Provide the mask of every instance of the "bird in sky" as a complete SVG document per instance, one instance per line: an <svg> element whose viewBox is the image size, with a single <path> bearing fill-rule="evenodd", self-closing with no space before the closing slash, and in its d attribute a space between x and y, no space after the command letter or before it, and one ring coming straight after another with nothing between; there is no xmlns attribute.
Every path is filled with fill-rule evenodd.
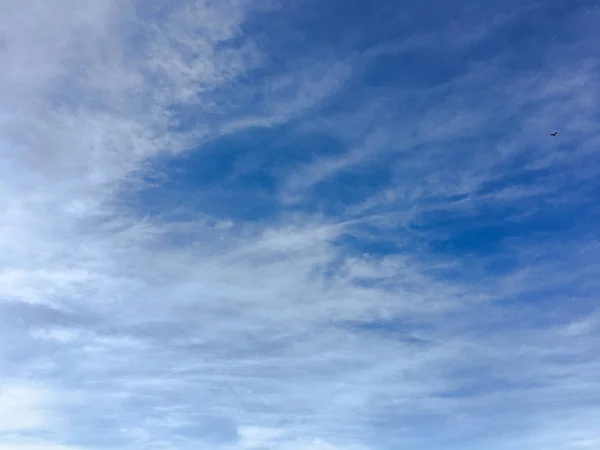
<svg viewBox="0 0 600 450"><path fill-rule="evenodd" d="M557 132L554 132L550 134L551 136L555 137L557 134Z"/></svg>

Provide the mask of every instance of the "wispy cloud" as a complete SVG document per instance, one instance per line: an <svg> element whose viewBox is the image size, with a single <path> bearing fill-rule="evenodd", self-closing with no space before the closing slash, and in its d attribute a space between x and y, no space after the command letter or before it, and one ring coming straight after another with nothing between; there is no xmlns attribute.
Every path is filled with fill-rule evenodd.
<svg viewBox="0 0 600 450"><path fill-rule="evenodd" d="M343 7L335 2L135 2L58 0L3 4L0 10L0 169L0 450L82 450L102 448L344 450L384 448L592 448L597 445L600 314L595 302L599 266L597 229L598 107L597 8L561 9L560 27L551 4L521 8L514 2L483 8L468 0L455 7L426 12L417 3L370 5L359 0Z"/></svg>

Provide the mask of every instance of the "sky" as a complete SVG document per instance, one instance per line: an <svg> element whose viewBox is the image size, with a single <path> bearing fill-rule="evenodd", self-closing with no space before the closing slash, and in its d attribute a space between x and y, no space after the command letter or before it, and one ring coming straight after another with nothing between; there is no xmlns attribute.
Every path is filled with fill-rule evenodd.
<svg viewBox="0 0 600 450"><path fill-rule="evenodd" d="M411 0L0 0L0 450L509 450L513 449L580 450L600 448L600 176L600 8L597 2L578 0L421 1Z"/></svg>

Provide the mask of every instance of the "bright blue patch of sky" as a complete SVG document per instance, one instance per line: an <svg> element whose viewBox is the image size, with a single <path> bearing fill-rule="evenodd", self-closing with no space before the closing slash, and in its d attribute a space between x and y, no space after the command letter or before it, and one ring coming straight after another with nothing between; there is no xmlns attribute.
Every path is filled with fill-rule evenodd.
<svg viewBox="0 0 600 450"><path fill-rule="evenodd" d="M365 60L342 89L308 111L308 115L289 119L286 124L247 130L219 137L178 158L155 161L151 169L167 176L159 185L136 193L133 201L142 215L170 217L171 212L185 207L189 214L199 211L220 220L264 223L290 213L319 214L330 219L345 219L349 209L390 188L398 185L418 185L422 178L439 171L460 181L474 156L478 157L511 137L540 132L550 154L569 154L571 147L548 135L562 124L554 123L550 128L526 130L520 126L528 113L535 114L535 107L530 104L508 114L499 106L497 118L470 135L454 135L434 145L421 139L402 151L403 142L391 140L360 162L337 170L305 189L294 202L283 201L286 180L298 170L349 154L378 122L397 130L419 121L418 115L430 113L445 97L462 94L452 83L479 66L499 68L499 76L514 79L524 74L535 78L538 70L552 59L552 47L559 51L579 36L573 22L586 3L554 1L524 5L520 2L438 2L435 6L414 2L327 1L318 4L311 1L251 18L243 27L245 33L259 35L259 44L269 57L258 69L250 69L236 80L242 87L260 86L275 71L292 70L301 58L332 57L351 58L383 45L402 45L405 40L423 38L427 43L403 50L390 50ZM426 208L390 234L368 233L368 239L359 233L337 241L347 254L368 253L382 258L406 250L406 236L412 232L412 250L425 248L443 257L460 258L468 265L489 256L483 265L489 273L503 274L518 266L518 261L510 253L510 244L575 239L580 235L598 239L597 224L600 214L597 203L599 183L552 165L541 168L527 167L540 155L534 152L539 141L497 164L495 173L469 193L439 192L376 207L374 211L388 213L413 207ZM380 96L380 109L375 117L364 116L361 123L351 140L314 126L319 121L340 122L364 106L371 96ZM477 201L506 189L542 189L557 186L558 190L508 201ZM209 116L198 117L193 106L186 109L174 105L173 112L183 131ZM501 79L479 79L474 82L480 96L468 101L485 103ZM234 91L216 89L214 98L251 108L256 96L237 101ZM560 55L572 59L590 57L585 45L582 55ZM466 44L451 44L452 38L468 40ZM453 206L474 200L466 209ZM393 122L401 117L408 120L408 125Z"/></svg>

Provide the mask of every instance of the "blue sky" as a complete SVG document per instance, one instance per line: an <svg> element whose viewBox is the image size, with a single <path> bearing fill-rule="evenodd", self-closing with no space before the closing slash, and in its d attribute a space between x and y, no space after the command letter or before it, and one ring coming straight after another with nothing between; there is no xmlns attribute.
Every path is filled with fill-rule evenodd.
<svg viewBox="0 0 600 450"><path fill-rule="evenodd" d="M229 0L218 1L36 0L25 3L8 0L0 6L0 349L0 450L202 449L249 450L521 449L580 450L600 448L600 310L597 299L600 286L600 177L600 58L598 54L600 9L594 1L497 1Z"/></svg>

